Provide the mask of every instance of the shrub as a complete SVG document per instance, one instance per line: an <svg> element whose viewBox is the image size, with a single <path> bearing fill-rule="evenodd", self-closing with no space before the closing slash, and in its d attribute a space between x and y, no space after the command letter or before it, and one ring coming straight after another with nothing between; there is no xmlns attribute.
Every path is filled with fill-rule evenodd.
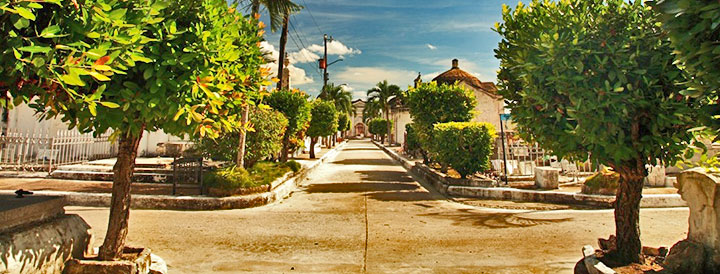
<svg viewBox="0 0 720 274"><path fill-rule="evenodd" d="M495 129L493 125L488 123L468 122L451 122L438 124L434 126L433 134L434 142L431 147L433 153L437 156L437 160L442 163L450 165L464 178L473 173L487 170L490 166L490 158L493 149L495 137Z"/></svg>
<svg viewBox="0 0 720 274"><path fill-rule="evenodd" d="M248 171L243 168L239 168L235 166L231 166L229 167L220 169L207 173L204 178L204 184L208 187L213 188L217 188L225 190L233 190L239 188L253 187L256 186Z"/></svg>
<svg viewBox="0 0 720 274"><path fill-rule="evenodd" d="M248 132L246 142L245 168L250 168L258 161L264 158L270 157L278 154L282 148L282 140L284 132L288 122L282 113L274 110L262 109L254 107L251 109L249 122L251 123L253 130ZM224 134L214 140L205 138L196 141L196 151L203 156L216 160L229 161L236 161L238 150L238 142L239 134L236 132Z"/></svg>
<svg viewBox="0 0 720 274"><path fill-rule="evenodd" d="M301 170L302 167L301 164L294 160L291 160L283 164L289 168L295 173L296 173Z"/></svg>

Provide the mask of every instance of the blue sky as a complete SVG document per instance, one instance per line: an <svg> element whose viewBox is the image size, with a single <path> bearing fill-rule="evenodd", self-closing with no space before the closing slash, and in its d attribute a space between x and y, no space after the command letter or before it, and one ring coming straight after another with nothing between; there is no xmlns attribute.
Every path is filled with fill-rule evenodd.
<svg viewBox="0 0 720 274"><path fill-rule="evenodd" d="M495 22L500 21L503 1L495 0L466 1L454 0L437 1L425 0L399 0L391 1L369 0L294 0L307 8L291 18L294 29L290 27L290 35L294 38L289 40L287 49L293 60L291 78L293 86L316 95L322 85L322 78L314 58L320 55L323 32L332 35L336 41L331 47L329 60L333 61L342 56L345 60L329 67L330 81L339 84L347 84L353 92L355 98L363 98L366 90L378 82L386 79L404 89L410 84L420 71L425 81L450 68L452 58L460 59L460 68L476 75L481 81L494 81L499 62L494 56L493 50L501 38L491 30ZM271 33L268 26L265 48L278 50L279 33ZM268 17L264 14L261 20L268 22Z"/></svg>

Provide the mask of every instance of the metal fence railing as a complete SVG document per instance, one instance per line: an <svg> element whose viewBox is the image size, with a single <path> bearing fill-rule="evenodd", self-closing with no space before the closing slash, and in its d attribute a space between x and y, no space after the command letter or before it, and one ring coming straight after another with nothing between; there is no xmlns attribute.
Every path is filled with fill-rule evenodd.
<svg viewBox="0 0 720 274"><path fill-rule="evenodd" d="M505 153L503 158L503 150L502 139L497 138L494 152L491 158L492 168L499 174L504 175L507 165L507 172L509 176L530 176L534 175L535 167L543 167L543 166L560 168L563 175L570 177L577 177L589 175L597 171L589 161L582 162L572 161L561 159L547 152L536 143L527 143L520 139L508 138L505 141ZM505 158L505 164L502 163Z"/></svg>
<svg viewBox="0 0 720 274"><path fill-rule="evenodd" d="M4 169L43 171L51 171L59 165L78 163L105 158L115 157L117 153L117 145L110 142L108 133L95 137L91 134L83 134L76 131L68 130L59 131L53 134L47 132L23 131L8 129L0 138L0 167Z"/></svg>

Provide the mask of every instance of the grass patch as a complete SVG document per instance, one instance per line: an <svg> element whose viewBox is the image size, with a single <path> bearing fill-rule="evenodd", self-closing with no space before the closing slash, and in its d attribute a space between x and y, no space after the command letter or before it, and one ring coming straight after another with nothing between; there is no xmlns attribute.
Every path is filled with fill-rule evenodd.
<svg viewBox="0 0 720 274"><path fill-rule="evenodd" d="M263 161L257 163L252 167L247 170L233 166L222 168L206 173L204 177L204 183L209 188L215 188L230 191L243 188L252 188L271 184L271 183L289 172L298 172L302 168L300 164L294 161L290 161L286 163L279 163Z"/></svg>
<svg viewBox="0 0 720 274"><path fill-rule="evenodd" d="M258 162L252 167L248 171L251 178L257 186L270 184L270 183L286 174L286 173L291 171L291 169L288 165L283 163L267 162Z"/></svg>

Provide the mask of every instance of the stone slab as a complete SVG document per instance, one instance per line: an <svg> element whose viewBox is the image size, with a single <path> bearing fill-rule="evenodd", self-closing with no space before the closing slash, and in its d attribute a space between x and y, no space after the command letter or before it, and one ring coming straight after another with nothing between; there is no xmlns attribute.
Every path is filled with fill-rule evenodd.
<svg viewBox="0 0 720 274"><path fill-rule="evenodd" d="M17 198L11 194L0 195L0 233L28 224L40 222L60 216L64 214L65 198L56 196L35 196L29 195L22 198Z"/></svg>

